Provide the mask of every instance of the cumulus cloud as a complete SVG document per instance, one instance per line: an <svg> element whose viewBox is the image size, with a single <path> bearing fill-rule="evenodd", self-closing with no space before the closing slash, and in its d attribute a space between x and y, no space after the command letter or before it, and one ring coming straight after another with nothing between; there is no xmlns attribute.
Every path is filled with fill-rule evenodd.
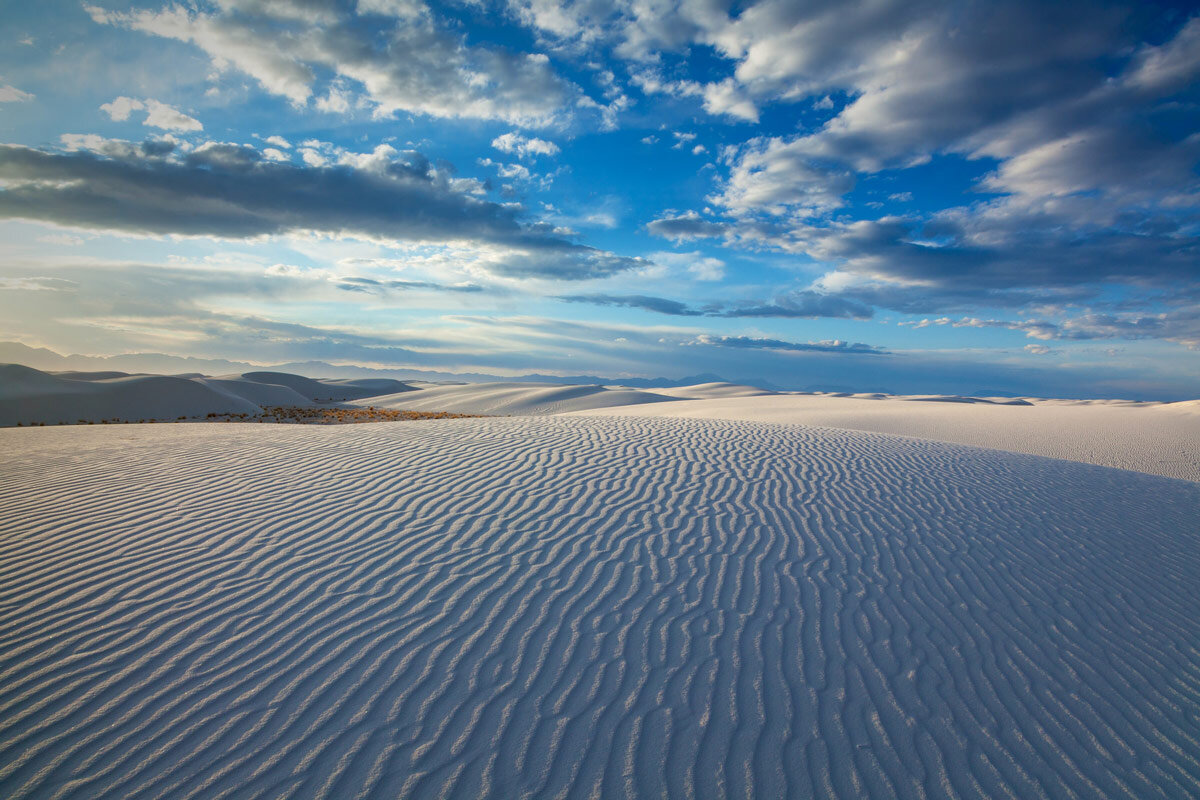
<svg viewBox="0 0 1200 800"><path fill-rule="evenodd" d="M378 118L400 111L427 114L434 117L496 119L524 125L545 125L558 120L580 95L579 88L558 76L543 53L517 53L503 48L470 45L463 36L443 26L423 3L376 0L360 3L351 10L335 4L297 0L226 0L200 10L174 5L158 10L110 11L90 5L86 8L97 23L115 25L193 44L209 55L217 69L237 69L257 81L266 91L286 98L299 107L312 103L326 112L345 113L361 98ZM332 72L337 79L327 84L324 95L320 94L323 72ZM364 25L363 15L376 19Z"/></svg>
<svg viewBox="0 0 1200 800"><path fill-rule="evenodd" d="M759 122L759 110L755 103L732 78L706 84L691 80L666 80L652 70L644 70L633 73L631 81L647 95L665 95L682 98L699 97L706 112L716 116L723 115L750 122Z"/></svg>
<svg viewBox="0 0 1200 800"><path fill-rule="evenodd" d="M751 140L726 154L732 161L729 176L711 200L735 213L766 212L774 215L793 214L812 216L826 213L843 206L843 198L855 185L855 175L848 169L814 159L804 146L802 141L768 137Z"/></svg>
<svg viewBox="0 0 1200 800"><path fill-rule="evenodd" d="M208 142L182 153L170 143L135 143L80 136L68 142L76 148L60 154L16 145L0 145L0 178L7 186L0 194L0 218L35 220L69 226L151 235L174 234L242 238L305 231L391 241L472 242L488 244L494 252L486 265L498 275L566 280L602 277L645 266L646 262L578 245L518 219L516 209L476 197L474 182L462 183L415 151L399 152L384 144L369 153L342 152L321 165L308 167L268 160L258 150L244 145Z"/></svg>
<svg viewBox="0 0 1200 800"><path fill-rule="evenodd" d="M705 43L736 63L733 78L739 90L761 103L817 97L816 106L838 112L821 126L790 136L758 137L723 150L722 161L729 169L708 201L736 220L701 220L697 214L667 216L648 225L650 232L672 238L723 237L728 243L800 253L860 276L932 284L932 292L961 293L965 280L980 281L987 290L1184 278L1196 247L1194 219L1200 203L1200 135L1170 122L1171 102L1188 103L1200 72L1200 18L1185 20L1163 38L1116 7L1077 3L1054 6L1030 3L979 4L958 10L933 2L846 3L832 14L825 5L765 0L740 7L736 16L719 6L669 9L657 27L632 10L646 48L680 48L689 43ZM866 173L906 169L946 155L995 161L978 188L1004 196L941 212L930 219L827 222ZM656 79L653 90L697 91ZM906 203L911 197L896 191L892 199ZM831 93L848 98L838 108ZM1153 34L1160 43L1138 41Z"/></svg>
<svg viewBox="0 0 1200 800"><path fill-rule="evenodd" d="M100 109L105 112L115 121L126 121L133 111L146 111L146 117L142 124L151 127L155 127L166 130L187 131L198 131L203 129L202 124L197 120L162 102L152 99L143 100L122 96L106 104L101 105Z"/></svg>
<svg viewBox="0 0 1200 800"><path fill-rule="evenodd" d="M514 154L520 157L541 155L554 156L560 152L560 148L552 142L534 137L527 137L517 132L509 132L496 137L491 143L493 147L503 152Z"/></svg>

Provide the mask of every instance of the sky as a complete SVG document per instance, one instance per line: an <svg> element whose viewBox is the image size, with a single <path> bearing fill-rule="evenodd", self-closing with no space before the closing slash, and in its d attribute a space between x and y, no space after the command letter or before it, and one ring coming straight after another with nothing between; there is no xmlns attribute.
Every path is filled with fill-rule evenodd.
<svg viewBox="0 0 1200 800"><path fill-rule="evenodd" d="M1200 16L1185 5L1057 2L723 2L719 0L459 0L226 0L140 3L0 2L0 340L88 355L155 353L271 364L313 360L378 368L621 378L708 375L787 388L1183 399L1200 395Z"/></svg>

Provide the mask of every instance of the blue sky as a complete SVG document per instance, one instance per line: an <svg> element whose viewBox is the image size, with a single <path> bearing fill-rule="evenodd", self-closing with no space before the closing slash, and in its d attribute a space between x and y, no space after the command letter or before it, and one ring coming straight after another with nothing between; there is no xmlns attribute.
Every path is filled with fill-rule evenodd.
<svg viewBox="0 0 1200 800"><path fill-rule="evenodd" d="M101 1L6 4L0 71L0 340L94 355L149 352L267 363L302 361L484 373L672 377L706 373L794 388L825 386L904 392L999 390L1033 394L1179 398L1200 396L1200 264L1198 257L1200 17L1168 4L1054 3L547 2L524 0L430 4L417 0L252 0L130 5Z"/></svg>

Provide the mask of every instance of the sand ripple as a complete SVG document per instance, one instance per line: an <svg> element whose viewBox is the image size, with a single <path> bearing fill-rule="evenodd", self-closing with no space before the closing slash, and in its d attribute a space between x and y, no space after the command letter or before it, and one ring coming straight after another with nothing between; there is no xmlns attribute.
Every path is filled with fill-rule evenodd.
<svg viewBox="0 0 1200 800"><path fill-rule="evenodd" d="M1200 485L1022 455L864 433L737 422L631 418L514 418L324 428L193 425L0 431L6 456L0 484L0 797L27 797L846 797L1200 797Z"/></svg>

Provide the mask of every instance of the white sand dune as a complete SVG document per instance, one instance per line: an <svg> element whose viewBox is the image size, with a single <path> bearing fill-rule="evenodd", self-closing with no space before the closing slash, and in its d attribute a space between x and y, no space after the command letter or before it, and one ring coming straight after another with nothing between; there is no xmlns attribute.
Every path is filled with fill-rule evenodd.
<svg viewBox="0 0 1200 800"><path fill-rule="evenodd" d="M1108 400L1050 400L1031 398L984 398L932 395L910 396L778 393L724 382L649 391L617 386L539 384L535 383L410 384L388 379L315 379L283 373L256 372L224 377L132 376L121 373L44 373L25 367L0 365L0 425L88 421L156 419L165 420L228 413L259 414L264 406L300 406L331 402L388 409L498 415L590 414L705 418L799 424L903 435L1078 461L1200 482L1200 400L1166 404Z"/></svg>
<svg viewBox="0 0 1200 800"><path fill-rule="evenodd" d="M7 798L522 798L810 798L1179 798L1200 796L1200 485L1082 464L861 432L695 419L522 417L336 427L173 425L0 430L4 477L0 485L0 796Z"/></svg>
<svg viewBox="0 0 1200 800"><path fill-rule="evenodd" d="M756 387L722 382L714 382L680 387L666 388L657 388L651 391L657 394L682 399L712 399L750 397L775 395L777 392Z"/></svg>
<svg viewBox="0 0 1200 800"><path fill-rule="evenodd" d="M809 395L779 394L771 396L686 400L665 404L594 409L589 414L616 416L644 416L755 421L839 428L909 436L1084 462L1200 482L1200 402L1168 403L1136 403L1125 401L1077 401L1022 399L995 398L988 402L973 398Z"/></svg>
<svg viewBox="0 0 1200 800"><path fill-rule="evenodd" d="M377 395L394 394L411 391L410 387L400 381L388 379L315 379L289 373L269 372L250 372L237 376L228 376L233 379L251 383L286 386L311 401L334 401L353 400Z"/></svg>
<svg viewBox="0 0 1200 800"><path fill-rule="evenodd" d="M208 414L261 414L263 406L308 406L318 402L351 400L385 392L394 397L410 389L404 382L387 379L319 380L285 373L255 372L223 377L135 375L118 372L72 372L48 373L20 365L0 365L0 426L88 422L107 420L173 420L179 417L202 417Z"/></svg>
<svg viewBox="0 0 1200 800"><path fill-rule="evenodd" d="M498 415L536 415L588 410L604 407L667 402L675 399L659 392L627 388L590 385L568 385L509 382L428 386L415 391L393 396L373 397L358 401L356 405L409 410Z"/></svg>
<svg viewBox="0 0 1200 800"><path fill-rule="evenodd" d="M225 390L223 386L206 384L193 379L168 376L128 376L100 379L78 380L47 374L22 365L0 365L0 425L74 423L81 420L97 422L103 419L174 419L180 416L203 416L210 413L235 413L258 414L262 409L254 402Z"/></svg>

